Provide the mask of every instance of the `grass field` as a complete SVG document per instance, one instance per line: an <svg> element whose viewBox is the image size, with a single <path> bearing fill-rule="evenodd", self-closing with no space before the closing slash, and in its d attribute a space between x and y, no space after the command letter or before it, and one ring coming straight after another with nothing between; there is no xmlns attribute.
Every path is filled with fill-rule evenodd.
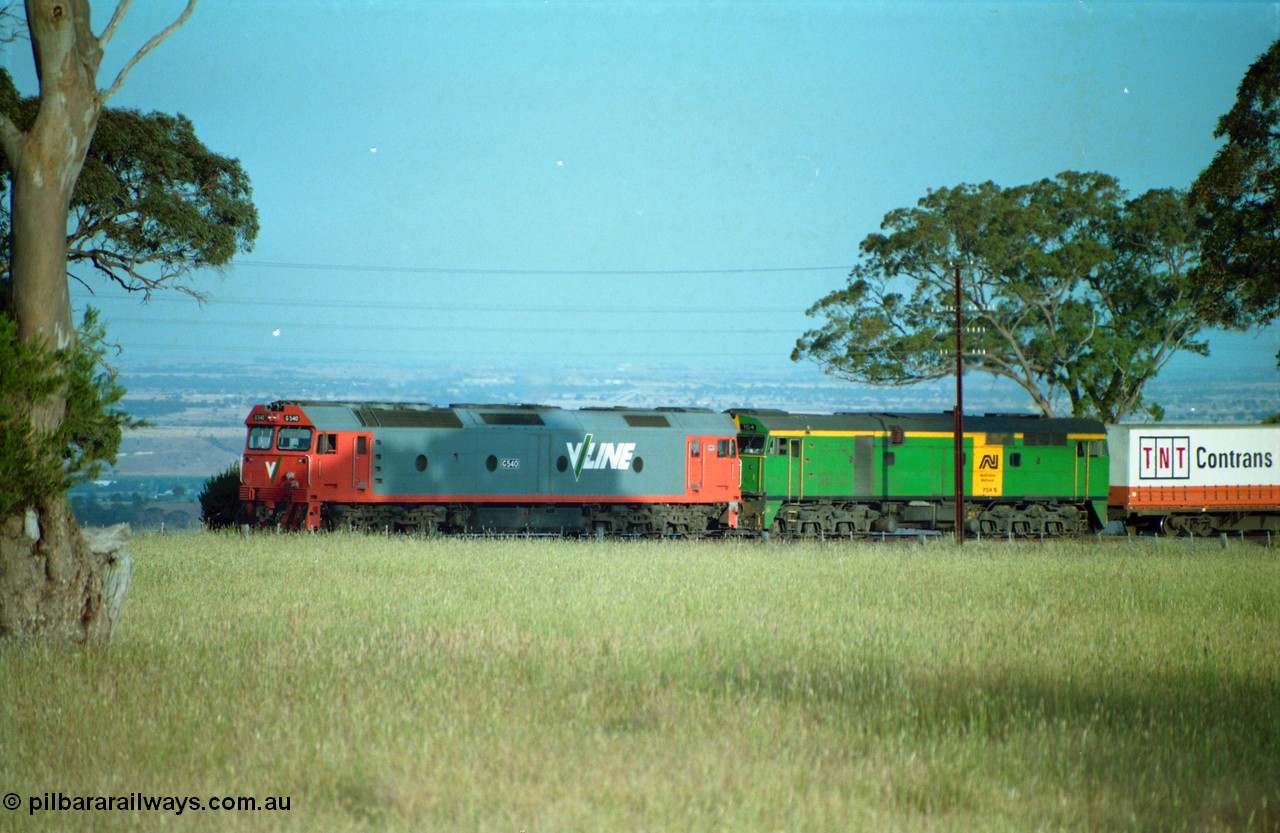
<svg viewBox="0 0 1280 833"><path fill-rule="evenodd" d="M122 628L106 653L10 646L0 651L0 792L17 796L18 810L0 809L0 830L809 831L1280 830L1280 550L1180 543L930 546L620 543L191 534L136 538L134 580ZM289 810L100 810L27 813L33 797L53 804L65 797L160 796L288 798Z"/></svg>

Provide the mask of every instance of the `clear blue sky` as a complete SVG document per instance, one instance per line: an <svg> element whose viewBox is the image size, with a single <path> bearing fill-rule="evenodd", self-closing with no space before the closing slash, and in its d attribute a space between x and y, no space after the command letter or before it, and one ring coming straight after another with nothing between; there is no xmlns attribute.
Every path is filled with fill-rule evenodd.
<svg viewBox="0 0 1280 833"><path fill-rule="evenodd" d="M178 296L157 296L147 308L100 285L96 300L126 351L123 361L185 361L210 348L233 359L322 364L332 357L371 365L496 364L539 370L565 363L613 368L681 363L721 374L787 366L794 339L815 322L802 314L811 303L843 282L861 241L890 209L911 205L931 188L988 180L1011 186L1071 169L1109 172L1134 194L1153 187L1186 187L1213 157L1215 121L1230 107L1243 72L1280 33L1280 8L1274 3L797 3L438 3L383 0L203 0L186 26L138 65L111 106L185 113L209 147L241 160L252 179L263 228L255 249L224 274L198 278L214 301L203 308ZM109 50L100 79L104 88L136 46L178 13L182 0L138 2ZM1280 328L1256 338L1214 339L1215 358L1192 365L1210 373L1221 361L1274 367ZM25 91L34 91L29 56L21 44L4 58ZM94 30L104 26L111 8L97 0Z"/></svg>

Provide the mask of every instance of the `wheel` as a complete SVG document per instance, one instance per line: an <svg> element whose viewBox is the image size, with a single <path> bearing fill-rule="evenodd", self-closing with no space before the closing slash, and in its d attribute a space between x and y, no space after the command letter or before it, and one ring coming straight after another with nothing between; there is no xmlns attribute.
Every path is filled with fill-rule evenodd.
<svg viewBox="0 0 1280 833"><path fill-rule="evenodd" d="M1216 523L1214 517L1207 515L1201 515L1188 519L1187 525L1190 532L1199 537L1210 537L1216 532Z"/></svg>

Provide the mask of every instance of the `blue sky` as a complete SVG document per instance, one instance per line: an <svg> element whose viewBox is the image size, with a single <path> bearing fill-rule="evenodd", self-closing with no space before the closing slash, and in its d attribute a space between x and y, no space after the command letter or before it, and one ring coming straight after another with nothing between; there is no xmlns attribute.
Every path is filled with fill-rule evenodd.
<svg viewBox="0 0 1280 833"><path fill-rule="evenodd" d="M796 337L816 323L803 310L844 280L861 240L894 208L912 205L931 188L988 180L1012 186L1071 169L1112 173L1133 195L1153 187L1186 187L1213 157L1215 121L1230 107L1243 72L1280 33L1280 6L1274 3L564 3L443 3L378 0L203 0L187 25L138 65L111 106L185 113L209 147L240 159L251 176L263 227L255 249L226 272L197 278L213 300L202 308L182 296L158 296L146 307L100 284L95 298L126 351L121 363L189 360L211 351L238 361L321 364L333 359L376 366L498 364L539 371L562 364L648 367L671 364L723 373L787 367ZM138 44L177 14L182 0L137 3L108 52L99 81L104 88ZM1224 362L1274 367L1280 328L1255 336L1213 338L1214 358L1182 363L1210 374ZM34 91L29 56L21 45L4 58L25 91ZM98 1L94 30L105 25L110 7Z"/></svg>

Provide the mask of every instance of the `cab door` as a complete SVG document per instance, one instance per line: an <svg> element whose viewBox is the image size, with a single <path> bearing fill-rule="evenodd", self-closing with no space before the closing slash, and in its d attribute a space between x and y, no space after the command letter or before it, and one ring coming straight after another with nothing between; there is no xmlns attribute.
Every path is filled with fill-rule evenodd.
<svg viewBox="0 0 1280 833"><path fill-rule="evenodd" d="M373 453L374 439L372 434L356 434L354 438L353 465L353 487L358 490L369 490L371 485L371 458Z"/></svg>
<svg viewBox="0 0 1280 833"><path fill-rule="evenodd" d="M706 443L703 438L691 437L687 439L687 475L686 480L688 492L696 493L701 491L705 478L706 453L707 453Z"/></svg>
<svg viewBox="0 0 1280 833"><path fill-rule="evenodd" d="M1093 465L1095 461L1093 454L1094 450L1092 440L1075 440L1074 498L1082 499L1090 496L1090 483Z"/></svg>
<svg viewBox="0 0 1280 833"><path fill-rule="evenodd" d="M784 438L779 441L788 443L787 465L788 469L788 499L798 500L804 498L804 477L805 461L803 443L803 438Z"/></svg>

